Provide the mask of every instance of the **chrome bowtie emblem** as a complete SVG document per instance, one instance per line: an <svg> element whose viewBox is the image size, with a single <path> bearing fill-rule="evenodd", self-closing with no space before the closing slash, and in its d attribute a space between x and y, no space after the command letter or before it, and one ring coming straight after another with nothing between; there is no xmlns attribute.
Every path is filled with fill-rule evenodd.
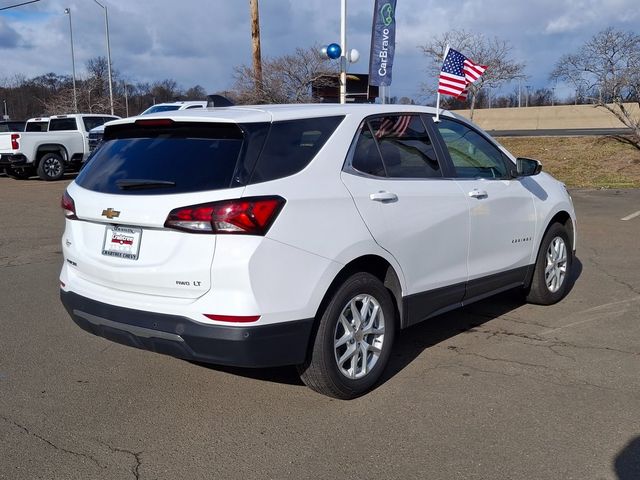
<svg viewBox="0 0 640 480"><path fill-rule="evenodd" d="M112 208L108 208L108 209L102 211L102 216L106 216L109 219L115 218L119 217L120 213L120 211L113 210Z"/></svg>

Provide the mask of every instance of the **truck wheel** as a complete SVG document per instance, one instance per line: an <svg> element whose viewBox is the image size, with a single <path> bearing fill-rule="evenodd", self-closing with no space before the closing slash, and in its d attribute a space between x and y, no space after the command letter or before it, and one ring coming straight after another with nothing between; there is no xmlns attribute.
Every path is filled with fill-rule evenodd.
<svg viewBox="0 0 640 480"><path fill-rule="evenodd" d="M64 174L65 169L63 160L61 156L55 153L48 153L42 157L38 165L37 170L38 175L42 180L49 181L59 180Z"/></svg>
<svg viewBox="0 0 640 480"><path fill-rule="evenodd" d="M21 180L27 179L34 174L31 168L14 168L8 165L5 169L5 173L11 178Z"/></svg>
<svg viewBox="0 0 640 480"><path fill-rule="evenodd" d="M349 277L335 292L324 310L320 314L318 329L306 363L298 367L301 379L310 388L324 395L341 399L352 399L369 391L380 378L388 362L394 337L395 327L395 310L389 292L377 278L370 274L362 272Z"/></svg>

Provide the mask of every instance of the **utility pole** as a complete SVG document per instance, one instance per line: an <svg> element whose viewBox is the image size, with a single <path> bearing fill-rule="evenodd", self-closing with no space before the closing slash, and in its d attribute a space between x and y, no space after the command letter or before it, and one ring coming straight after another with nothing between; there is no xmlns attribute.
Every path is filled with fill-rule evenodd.
<svg viewBox="0 0 640 480"><path fill-rule="evenodd" d="M263 75L262 74L261 52L260 35L259 12L258 0L249 0L251 12L251 27L252 45L254 80L255 88L257 96L261 96L262 92Z"/></svg>
<svg viewBox="0 0 640 480"><path fill-rule="evenodd" d="M73 90L74 113L78 113L78 105L77 98L76 81L75 62L73 36L71 8L65 8L64 13L68 15L69 19L70 36L71 50L72 66L72 70Z"/></svg>

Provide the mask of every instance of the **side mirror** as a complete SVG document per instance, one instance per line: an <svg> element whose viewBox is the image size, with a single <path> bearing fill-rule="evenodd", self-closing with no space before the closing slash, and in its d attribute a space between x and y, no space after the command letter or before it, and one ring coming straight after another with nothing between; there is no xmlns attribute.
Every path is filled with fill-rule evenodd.
<svg viewBox="0 0 640 480"><path fill-rule="evenodd" d="M538 160L527 158L520 158L522 157L516 159L516 177L522 177L531 176L539 174L542 170L542 164Z"/></svg>

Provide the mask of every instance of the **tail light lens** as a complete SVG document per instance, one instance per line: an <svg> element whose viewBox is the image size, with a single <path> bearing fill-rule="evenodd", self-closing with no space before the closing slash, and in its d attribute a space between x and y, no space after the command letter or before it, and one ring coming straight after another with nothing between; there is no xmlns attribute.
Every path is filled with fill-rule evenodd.
<svg viewBox="0 0 640 480"><path fill-rule="evenodd" d="M276 196L256 197L222 201L184 207L172 210L165 223L165 227L196 233L229 234L240 234L264 236L272 225L286 201L282 197Z"/></svg>
<svg viewBox="0 0 640 480"><path fill-rule="evenodd" d="M20 135L18 134L11 134L11 149L17 150L18 148L19 150L19 141Z"/></svg>
<svg viewBox="0 0 640 480"><path fill-rule="evenodd" d="M67 219L77 219L75 205L74 201L70 195L65 191L61 199L61 207L63 210L64 214Z"/></svg>
<svg viewBox="0 0 640 480"><path fill-rule="evenodd" d="M208 314L204 314L204 316L210 319L217 321L233 323L246 323L255 322L260 319L260 315L250 316L232 316L226 315Z"/></svg>

